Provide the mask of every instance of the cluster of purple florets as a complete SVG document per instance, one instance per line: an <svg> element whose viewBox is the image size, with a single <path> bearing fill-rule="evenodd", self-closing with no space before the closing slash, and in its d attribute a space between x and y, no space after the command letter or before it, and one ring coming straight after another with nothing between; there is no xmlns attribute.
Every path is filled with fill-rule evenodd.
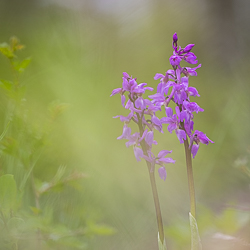
<svg viewBox="0 0 250 250"><path fill-rule="evenodd" d="M114 89L111 96L119 93L121 97L122 106L131 111L127 117L121 115L114 117L119 119L124 122L123 133L116 139L127 139L126 146L133 146L135 156L138 162L143 158L150 163L153 170L156 164L160 165L158 171L161 178L166 180L166 170L163 164L176 162L171 158L164 157L173 151L161 150L156 158L152 151L152 145L157 143L154 139L154 131L155 129L163 133L162 124L168 124L168 130L170 133L175 132L181 144L185 140L190 139L189 147L194 158L198 151L200 142L207 145L209 142L214 143L203 132L196 130L193 133L193 113L203 112L204 110L195 102L190 102L190 96L199 96L198 91L193 87L189 87L189 76L197 76L196 69L201 67L201 64L193 68L180 66L181 61L183 60L191 64L198 64L197 58L191 50L195 44L189 44L183 49L177 46L178 38L176 32L173 36L173 55L169 58L172 68L167 71L165 75L157 73L153 79L161 81L158 85L156 94L147 96L152 100L143 98L143 96L146 90L153 91L152 87L146 87L146 83L137 84L136 79L124 72L122 88ZM131 134L131 129L128 125L132 121L139 125L139 132ZM156 116L156 112L161 110L163 106L167 116L160 119ZM174 115L173 109L169 106L170 101L176 104ZM128 91L128 98L127 103L125 95ZM144 147L141 147L142 141L144 141Z"/></svg>

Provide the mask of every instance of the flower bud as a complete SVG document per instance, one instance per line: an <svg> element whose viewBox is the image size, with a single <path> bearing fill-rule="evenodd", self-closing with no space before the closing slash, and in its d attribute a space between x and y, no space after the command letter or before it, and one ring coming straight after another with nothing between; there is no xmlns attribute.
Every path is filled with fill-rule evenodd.
<svg viewBox="0 0 250 250"><path fill-rule="evenodd" d="M173 41L175 44L178 40L178 38L177 33L174 33L173 37Z"/></svg>
<svg viewBox="0 0 250 250"><path fill-rule="evenodd" d="M189 44L184 48L183 52L185 53L190 52L192 48L193 48L195 44Z"/></svg>
<svg viewBox="0 0 250 250"><path fill-rule="evenodd" d="M178 38L177 33L174 33L173 37L173 41L172 45L173 49L177 52L177 44Z"/></svg>

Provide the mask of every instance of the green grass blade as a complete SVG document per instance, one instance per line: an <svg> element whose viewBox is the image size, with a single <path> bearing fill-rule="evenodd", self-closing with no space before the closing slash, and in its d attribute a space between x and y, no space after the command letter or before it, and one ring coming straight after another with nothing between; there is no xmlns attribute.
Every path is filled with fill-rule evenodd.
<svg viewBox="0 0 250 250"><path fill-rule="evenodd" d="M167 250L165 238L164 239L163 245L159 237L159 232L158 234L158 246L159 250Z"/></svg>
<svg viewBox="0 0 250 250"><path fill-rule="evenodd" d="M189 213L190 224L191 232L191 250L202 250L202 247L200 238L198 230L198 228L196 220L192 215L193 214Z"/></svg>

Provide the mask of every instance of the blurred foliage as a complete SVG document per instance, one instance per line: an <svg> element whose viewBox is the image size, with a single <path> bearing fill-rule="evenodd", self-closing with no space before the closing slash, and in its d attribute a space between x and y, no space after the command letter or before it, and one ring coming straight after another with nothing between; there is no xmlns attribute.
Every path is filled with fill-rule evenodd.
<svg viewBox="0 0 250 250"><path fill-rule="evenodd" d="M19 42L17 38L12 37L9 44L5 43L0 44L0 51L8 60L12 69L13 75L13 81L0 80L0 86L5 95L6 108L5 113L6 127L0 137L1 167L0 188L0 225L1 229L0 244L0 249L47 249L84 249L88 248L90 238L96 235L108 235L113 233L113 228L97 224L94 218L91 218L91 214L83 214L86 207L82 201L85 198L82 192L84 184L84 179L88 176L76 169L72 171L63 166L58 167L53 177L49 179L44 178L35 171L41 158L46 157L45 148L49 151L50 145L50 135L53 131L59 117L69 105L55 101L49 105L47 117L45 121L39 121L42 126L34 123L33 119L29 115L29 108L26 102L25 85L19 81L20 75L30 63L30 57L19 62L16 52L24 48ZM42 171L46 172L48 168L45 164ZM74 193L74 199L69 198Z"/></svg>

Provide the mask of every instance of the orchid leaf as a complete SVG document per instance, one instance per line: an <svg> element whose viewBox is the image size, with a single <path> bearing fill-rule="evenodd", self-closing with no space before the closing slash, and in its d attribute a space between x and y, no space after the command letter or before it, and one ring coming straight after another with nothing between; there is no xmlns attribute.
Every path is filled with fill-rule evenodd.
<svg viewBox="0 0 250 250"><path fill-rule="evenodd" d="M200 238L198 230L198 228L196 220L192 215L193 214L189 213L190 224L191 232L191 250L202 250L202 247Z"/></svg>
<svg viewBox="0 0 250 250"><path fill-rule="evenodd" d="M159 250L167 250L166 243L165 237L163 243L161 241L159 236L159 232L158 234L158 246Z"/></svg>

